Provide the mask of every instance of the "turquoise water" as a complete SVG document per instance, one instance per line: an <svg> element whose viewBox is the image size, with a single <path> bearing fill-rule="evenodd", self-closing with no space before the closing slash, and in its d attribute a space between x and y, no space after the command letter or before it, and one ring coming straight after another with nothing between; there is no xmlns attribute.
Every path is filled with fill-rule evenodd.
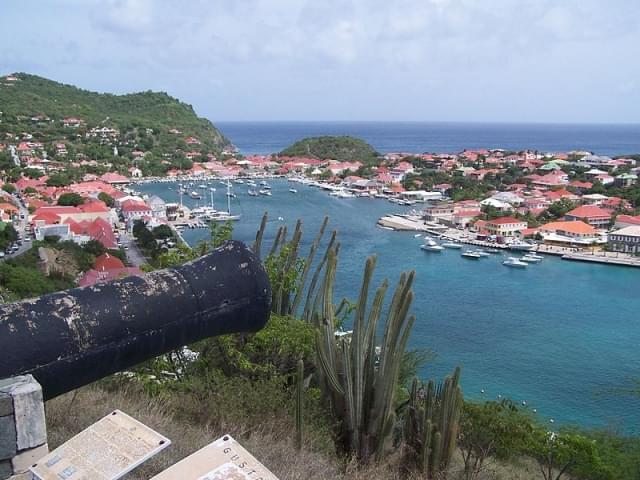
<svg viewBox="0 0 640 480"><path fill-rule="evenodd" d="M501 266L501 255L475 261L463 259L455 250L433 255L419 250L420 241L411 234L381 230L374 225L381 214L401 211L403 207L372 199L337 199L311 187L272 180L273 197L249 197L244 186L236 186L237 200L232 206L234 213L243 213L234 233L236 239L252 242L264 211L268 211L272 220L281 217L292 228L298 218L303 218L307 245L315 235L325 214L329 216L342 244L336 290L351 298L356 298L366 256L378 254L377 279L389 278L393 283L404 270L416 269L414 312L418 318L411 339L411 346L429 348L437 353L437 359L420 372L426 378L441 378L459 364L463 369L463 388L467 397L479 399L506 396L536 409L541 420L555 419L556 423L574 423L586 426L612 426L640 434L640 400L619 394L618 390L629 386L629 378L640 378L640 329L639 302L640 269L573 263L550 257L524 270L511 269ZM168 201L177 201L176 191L167 189L169 184L151 184L138 187L144 193L157 194ZM207 235L206 230L187 230L184 237L191 243ZM273 220L265 240L271 241L280 222ZM223 203L223 187L218 185L217 200ZM287 192L293 184L298 190L298 195ZM184 202L193 206L196 202L187 198Z"/></svg>

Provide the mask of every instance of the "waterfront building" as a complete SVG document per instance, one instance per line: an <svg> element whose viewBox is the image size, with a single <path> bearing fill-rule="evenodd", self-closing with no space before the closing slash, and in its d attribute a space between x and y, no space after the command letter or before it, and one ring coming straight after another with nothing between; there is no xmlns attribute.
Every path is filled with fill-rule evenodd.
<svg viewBox="0 0 640 480"><path fill-rule="evenodd" d="M636 254L640 254L640 225L631 225L633 226L628 226L609 234L609 244L611 249L616 252Z"/></svg>
<svg viewBox="0 0 640 480"><path fill-rule="evenodd" d="M565 216L565 220L572 221L580 220L596 228L605 229L611 224L612 212L594 205L583 205L568 212Z"/></svg>
<svg viewBox="0 0 640 480"><path fill-rule="evenodd" d="M454 204L450 202L441 202L436 204L428 205L424 210L424 219L427 221L439 223L443 223L452 222L454 215Z"/></svg>
<svg viewBox="0 0 640 480"><path fill-rule="evenodd" d="M607 240L606 235L602 234L594 227L582 221L557 221L548 223L538 228L537 230L543 238L545 244L567 247L584 247L604 244Z"/></svg>
<svg viewBox="0 0 640 480"><path fill-rule="evenodd" d="M166 204L164 200L158 196L154 195L148 199L147 203L151 210L151 215L155 218L162 219L166 219L167 216L166 211Z"/></svg>
<svg viewBox="0 0 640 480"><path fill-rule="evenodd" d="M637 225L640 226L640 215L636 216L621 214L616 217L614 228L620 229L629 226Z"/></svg>
<svg viewBox="0 0 640 480"><path fill-rule="evenodd" d="M523 230L527 229L528 223L511 216L507 216L494 219L486 222L483 228L490 234L500 237L513 237Z"/></svg>

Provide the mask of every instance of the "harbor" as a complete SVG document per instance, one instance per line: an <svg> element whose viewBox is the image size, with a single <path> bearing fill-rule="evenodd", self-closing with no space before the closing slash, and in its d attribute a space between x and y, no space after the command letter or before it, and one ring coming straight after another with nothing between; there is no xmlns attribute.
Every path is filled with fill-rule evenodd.
<svg viewBox="0 0 640 480"><path fill-rule="evenodd" d="M519 401L526 400L544 419L553 418L559 423L568 422L594 426L592 419L612 416L629 419L628 425L640 425L640 400L621 401L598 393L618 387L640 367L631 360L636 355L640 329L637 323L637 269L618 268L599 263L563 261L561 256L570 252L548 247L538 253L545 260L522 270L501 265L510 256L523 257L524 252L509 252L505 247L464 237L465 232L456 229L391 231L376 225L378 218L399 214L399 222L408 227L416 206L400 206L381 199L337 198L316 187L295 183L296 193L288 192L293 184L283 179L268 179L272 196L249 196L247 186L233 186L232 212L242 216L234 225L234 238L252 243L264 212L270 213L264 242L270 246L279 225L287 225L291 230L299 218L303 219L302 251L307 252L326 214L330 219L328 233L336 228L341 245L336 288L348 298L358 298L354 286L361 282L364 259L369 255L377 254L377 265L373 285L377 286L385 278L394 283L405 270L416 269L414 312L420 320L414 327L410 348L436 348L437 357L420 371L425 378L444 375L459 363L464 364L463 388L470 399L496 399L499 395ZM180 201L172 182L136 185L141 194L160 196L170 203ZM422 251L425 233L441 244L455 240L464 245L460 250L446 249L440 254ZM502 253L474 260L460 257L465 249L496 248ZM183 228L182 235L191 246L210 235L207 229ZM578 374L588 360L598 374L585 383ZM182 200L187 208L194 208L203 202L186 197ZM222 205L224 198L216 192L213 203Z"/></svg>

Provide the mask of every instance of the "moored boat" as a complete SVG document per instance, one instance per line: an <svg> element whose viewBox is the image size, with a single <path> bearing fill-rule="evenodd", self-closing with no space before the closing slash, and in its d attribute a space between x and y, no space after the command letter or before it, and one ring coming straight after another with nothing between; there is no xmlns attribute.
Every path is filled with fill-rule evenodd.
<svg viewBox="0 0 640 480"><path fill-rule="evenodd" d="M509 257L508 259L502 262L503 265L512 268L525 268L529 265L527 263L522 261L515 257Z"/></svg>
<svg viewBox="0 0 640 480"><path fill-rule="evenodd" d="M530 263L539 263L543 260L540 258L535 257L528 255L525 255L519 259L523 262Z"/></svg>
<svg viewBox="0 0 640 480"><path fill-rule="evenodd" d="M453 242L445 242L441 244L444 248L455 249L460 249L462 248L462 244L461 243Z"/></svg>
<svg viewBox="0 0 640 480"><path fill-rule="evenodd" d="M482 257L477 252L468 250L462 253L461 256L468 259L479 259Z"/></svg>
<svg viewBox="0 0 640 480"><path fill-rule="evenodd" d="M425 239L424 244L419 247L423 250L431 252L440 252L444 250L444 249L445 248L438 244L433 239L429 237L425 237Z"/></svg>

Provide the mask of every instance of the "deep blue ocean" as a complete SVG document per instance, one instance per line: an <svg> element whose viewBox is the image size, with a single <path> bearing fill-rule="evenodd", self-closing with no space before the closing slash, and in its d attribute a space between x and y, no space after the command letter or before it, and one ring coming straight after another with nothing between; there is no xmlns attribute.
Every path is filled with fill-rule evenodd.
<svg viewBox="0 0 640 480"><path fill-rule="evenodd" d="M282 218L292 229L297 218L304 219L303 253L316 234L324 216L328 214L342 244L336 290L340 295L356 299L366 256L378 255L377 282L387 277L393 286L402 271L416 269L414 312L417 317L409 345L433 350L438 356L419 373L425 378L440 379L458 365L463 368L462 382L466 398L495 399L499 394L536 409L541 421L555 420L555 425L571 423L586 426L611 427L640 435L640 399L625 394L633 378L640 378L640 269L575 263L551 257L522 271L503 267L501 255L470 262L454 250L432 255L419 249L421 241L412 234L383 230L374 226L381 215L406 208L375 199L337 199L311 187L280 180L272 181L273 197L250 197L245 186L236 185L232 211L243 214L234 231L234 238L252 243L263 212L268 211L271 219L265 241L269 245ZM562 128L535 126L529 131L523 127L505 127L502 137L495 126L433 127L426 124L409 124L406 131L398 124L299 124L221 124L222 131L245 153L277 151L299 137L325 133L342 133L362 136L381 151L449 151L483 147L521 148L534 147L543 150L586 149L609 154L640 152L640 127L565 127L574 135L563 144ZM169 202L179 200L171 184L140 185L141 192L158 194ZM185 237L190 244L207 235L206 230L186 230ZM215 201L224 204L223 187L218 184ZM295 195L287 190L294 184L299 191ZM185 203L195 206L195 201L185 197Z"/></svg>
<svg viewBox="0 0 640 480"><path fill-rule="evenodd" d="M458 152L464 149L491 148L500 148L512 150L535 149L546 152L585 150L604 155L617 155L640 153L640 124L630 125L510 124L488 123L376 122L215 122L216 126L245 154L265 154L278 152L297 140L307 136L330 135L350 135L364 139L380 152L394 152L431 153Z"/></svg>

